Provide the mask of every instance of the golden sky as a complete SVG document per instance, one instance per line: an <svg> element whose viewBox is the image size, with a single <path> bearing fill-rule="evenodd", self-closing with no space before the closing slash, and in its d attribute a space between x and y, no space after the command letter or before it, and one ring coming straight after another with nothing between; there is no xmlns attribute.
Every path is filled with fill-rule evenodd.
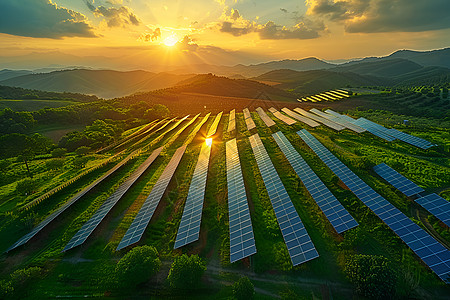
<svg viewBox="0 0 450 300"><path fill-rule="evenodd" d="M25 68L27 63L32 67L71 65L124 69L149 69L153 66L195 64L205 63L223 65L246 64L283 59L299 59L312 56L327 60L347 59L358 57L387 55L399 49L427 50L448 47L450 39L450 0L309 0L305 1L209 0L173 1L151 0L1 0L0 5L0 68L19 66Z"/></svg>

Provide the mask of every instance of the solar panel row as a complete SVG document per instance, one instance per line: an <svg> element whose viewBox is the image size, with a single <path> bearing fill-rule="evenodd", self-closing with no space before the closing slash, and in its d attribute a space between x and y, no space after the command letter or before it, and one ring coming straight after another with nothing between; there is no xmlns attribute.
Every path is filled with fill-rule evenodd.
<svg viewBox="0 0 450 300"><path fill-rule="evenodd" d="M55 219L73 204L86 194L96 186L124 165L134 156L136 152L134 152L128 156L113 167L109 171L79 192L72 197L59 208L52 213L34 228L27 234L22 237L15 243L5 251L8 252L26 243L44 228L52 221Z"/></svg>
<svg viewBox="0 0 450 300"><path fill-rule="evenodd" d="M94 214L81 228L68 243L63 250L63 252L71 249L75 247L84 243L89 236L97 227L103 219L113 207L122 197L128 190L153 162L155 160L162 150L162 146L152 152L152 154L129 176L124 183L120 184L120 185L104 202L100 207Z"/></svg>
<svg viewBox="0 0 450 300"><path fill-rule="evenodd" d="M415 200L416 202L444 223L450 228L450 202L436 194L432 193L423 197L421 197Z"/></svg>
<svg viewBox="0 0 450 300"><path fill-rule="evenodd" d="M150 193L127 231L118 246L116 250L117 251L137 242L141 239L143 234L151 219L178 165L186 149L186 145L183 145L176 150L170 161L153 187Z"/></svg>
<svg viewBox="0 0 450 300"><path fill-rule="evenodd" d="M256 159L257 164L261 174L272 205L293 265L295 266L315 258L319 256L289 196L282 183L258 134L255 134L249 137L250 143Z"/></svg>
<svg viewBox="0 0 450 300"><path fill-rule="evenodd" d="M338 131L345 129L345 127L343 126L326 119L316 115L308 112L300 108L296 108L293 110L303 115L304 116L314 120L327 126L328 127Z"/></svg>
<svg viewBox="0 0 450 300"><path fill-rule="evenodd" d="M355 125L340 117L329 114L313 108L313 109L309 110L317 115L327 119L333 122L343 126L355 132L360 133L365 132L366 130L356 125Z"/></svg>
<svg viewBox="0 0 450 300"><path fill-rule="evenodd" d="M199 236L202 214L205 192L208 167L211 149L211 145L205 142L202 145L199 156L189 188L188 194L182 216L175 242L174 249L178 248L198 240Z"/></svg>
<svg viewBox="0 0 450 300"><path fill-rule="evenodd" d="M278 145L301 180L313 198L332 225L339 234L347 230L358 226L358 224L354 219L336 198L314 172L306 162L299 154L288 140L283 133L279 131L273 134L272 135Z"/></svg>
<svg viewBox="0 0 450 300"><path fill-rule="evenodd" d="M450 284L450 251L437 241L425 231L389 202L377 193L346 166L327 149L314 137L307 130L302 130L297 133L305 142L319 157L360 200L367 206L387 225L421 258L424 263L428 265L443 281Z"/></svg>
<svg viewBox="0 0 450 300"><path fill-rule="evenodd" d="M210 113L208 113L208 114L204 116L202 120L201 120L199 124L197 124L195 128L191 131L189 135L186 139L183 144L186 145L190 144L190 143L195 137L198 132L207 120L209 119Z"/></svg>
<svg viewBox="0 0 450 300"><path fill-rule="evenodd" d="M224 112L220 112L215 118L212 125L211 126L208 131L207 136L208 137L212 136L216 133L218 125L220 121L221 117L223 113Z"/></svg>
<svg viewBox="0 0 450 300"><path fill-rule="evenodd" d="M164 143L164 148L162 149L166 150L169 149L173 142L182 134L184 130L190 126L191 124L195 122L198 117L199 117L200 113L195 116L188 122L185 124L173 135Z"/></svg>
<svg viewBox="0 0 450 300"><path fill-rule="evenodd" d="M232 111L231 109L229 116L229 120L227 132L231 132L231 131L235 130L236 126L235 117L235 109L233 109Z"/></svg>
<svg viewBox="0 0 450 300"><path fill-rule="evenodd" d="M152 139L150 143L146 144L145 146L141 146L141 150L143 151L151 147L157 143L164 138L165 135L174 129L185 120L188 116L187 116L182 119L178 121L172 126L170 127L155 138ZM139 145L151 137L151 135L147 135L132 145L127 148L132 148L136 146L137 145ZM162 127L158 128L155 132L155 133L163 129L164 128L176 119L177 118L173 118L165 123Z"/></svg>
<svg viewBox="0 0 450 300"><path fill-rule="evenodd" d="M256 108L256 111L262 120L265 124L266 126L270 127L274 125L275 125L275 123L265 112L261 107L257 107L259 108Z"/></svg>
<svg viewBox="0 0 450 300"><path fill-rule="evenodd" d="M296 121L289 117L284 115L274 108L273 107L269 109L274 116L288 125L292 125L296 123Z"/></svg>
<svg viewBox="0 0 450 300"><path fill-rule="evenodd" d="M410 135L392 128L386 131L389 135L393 136L393 137L417 147L426 150L435 145L432 144L428 141L418 137Z"/></svg>
<svg viewBox="0 0 450 300"><path fill-rule="evenodd" d="M255 128L256 128L256 126L254 122L248 109L246 107L244 110L243 108L244 119L246 123L247 128L249 131Z"/></svg>
<svg viewBox="0 0 450 300"><path fill-rule="evenodd" d="M302 122L310 126L311 127L316 127L321 125L317 122L311 119L305 117L287 108L283 108L282 111L293 118Z"/></svg>
<svg viewBox="0 0 450 300"><path fill-rule="evenodd" d="M246 195L244 182L240 164L237 146L236 139L226 142L226 158L227 174L228 196L229 225L230 233L230 262L232 263L256 253L256 249L249 208Z"/></svg>
<svg viewBox="0 0 450 300"><path fill-rule="evenodd" d="M404 194L409 197L415 195L424 191L425 190L418 186L414 183L384 163L382 163L372 168L377 174Z"/></svg>
<svg viewBox="0 0 450 300"><path fill-rule="evenodd" d="M353 125L354 124L363 128L374 135L379 137L387 141L393 141L396 139L395 138L385 132L386 130L387 129L380 125L361 117L361 118L358 119L353 121Z"/></svg>

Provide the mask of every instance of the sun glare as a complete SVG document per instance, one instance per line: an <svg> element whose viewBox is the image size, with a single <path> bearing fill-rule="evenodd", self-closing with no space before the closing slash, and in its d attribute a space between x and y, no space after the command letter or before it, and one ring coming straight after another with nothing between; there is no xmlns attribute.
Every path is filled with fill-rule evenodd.
<svg viewBox="0 0 450 300"><path fill-rule="evenodd" d="M205 141L208 147L209 145L209 148L212 144L212 138L207 138Z"/></svg>
<svg viewBox="0 0 450 300"><path fill-rule="evenodd" d="M176 36L172 35L167 37L166 37L163 42L165 46L171 47L175 45L178 41L178 38Z"/></svg>

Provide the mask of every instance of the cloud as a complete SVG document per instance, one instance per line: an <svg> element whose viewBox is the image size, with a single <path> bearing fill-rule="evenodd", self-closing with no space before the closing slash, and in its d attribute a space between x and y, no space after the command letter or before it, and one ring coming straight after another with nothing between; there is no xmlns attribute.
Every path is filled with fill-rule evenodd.
<svg viewBox="0 0 450 300"><path fill-rule="evenodd" d="M225 8L220 19L221 21L219 25L221 32L229 33L235 36L239 36L247 34L255 31L256 25L255 23L245 19L242 17L237 9L233 9L229 10Z"/></svg>
<svg viewBox="0 0 450 300"><path fill-rule="evenodd" d="M307 14L311 16L319 16L329 20L338 22L343 24L346 31L352 33L394 32L417 32L450 28L450 2L447 0L389 0L344 0L340 1L324 0L307 0L308 7Z"/></svg>
<svg viewBox="0 0 450 300"><path fill-rule="evenodd" d="M60 39L64 37L97 37L92 26L87 21L86 17L78 12L58 6L48 0L26 0L16 1L0 0L0 32L13 35L30 37Z"/></svg>
<svg viewBox="0 0 450 300"><path fill-rule="evenodd" d="M142 34L141 35L138 39L138 40L146 42L158 40L156 39L161 38L161 29L159 28L157 28L153 30L150 29L149 32Z"/></svg>
<svg viewBox="0 0 450 300"><path fill-rule="evenodd" d="M282 11L284 13L288 13L287 9L281 8L280 7L280 11Z"/></svg>
<svg viewBox="0 0 450 300"><path fill-rule="evenodd" d="M105 17L106 21L108 27L126 27L129 25L134 25L136 26L141 24L141 22L137 16L133 12L130 8L126 6L112 7L106 7L102 5L97 7L92 2L86 1L87 7L92 11L95 16L100 17ZM115 1L109 1L110 4L118 4L122 1Z"/></svg>
<svg viewBox="0 0 450 300"><path fill-rule="evenodd" d="M181 51L193 52L197 51L199 49L199 45L194 42L191 38L190 36L186 35L182 40L178 41L176 45L178 49L183 50Z"/></svg>

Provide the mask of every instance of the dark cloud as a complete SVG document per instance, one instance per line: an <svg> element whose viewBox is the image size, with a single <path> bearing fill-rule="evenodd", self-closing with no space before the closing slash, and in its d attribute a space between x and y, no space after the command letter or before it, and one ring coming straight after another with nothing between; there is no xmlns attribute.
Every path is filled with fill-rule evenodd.
<svg viewBox="0 0 450 300"><path fill-rule="evenodd" d="M332 21L343 22L346 32L359 33L386 32L417 32L431 30L436 30L450 28L450 1L445 0L349 0L336 2L329 0L312 0L308 1L309 7L308 14L323 17Z"/></svg>
<svg viewBox="0 0 450 300"><path fill-rule="evenodd" d="M289 12L285 9L284 8L280 8L280 12L281 10L283 13L287 13Z"/></svg>
<svg viewBox="0 0 450 300"><path fill-rule="evenodd" d="M157 29L152 30L151 31L143 34L139 37L139 40L147 42L152 41L154 41L161 37L161 32L160 28L155 28Z"/></svg>
<svg viewBox="0 0 450 300"><path fill-rule="evenodd" d="M324 24L320 22L319 23L315 23L309 20L305 20L298 23L292 28L288 28L284 26L280 26L271 21L267 22L265 25L261 26L257 30L261 39L312 39L320 37L319 32L325 30Z"/></svg>
<svg viewBox="0 0 450 300"><path fill-rule="evenodd" d="M237 9L231 9L229 12L225 10L221 18L222 22L220 24L220 31L222 32L229 33L235 36L239 36L247 34L255 31L255 24L247 20L242 17Z"/></svg>
<svg viewBox="0 0 450 300"><path fill-rule="evenodd" d="M220 30L222 32L229 33L235 36L239 36L247 34L254 31L254 29L253 25L249 24L248 26L240 27L235 27L232 22L229 22L225 21L223 22L222 22Z"/></svg>
<svg viewBox="0 0 450 300"><path fill-rule="evenodd" d="M115 7L106 7L102 5L98 7L94 6L93 2L87 1L85 2L87 7L93 12L95 16L101 16L105 18L107 23L108 27L125 27L129 25L133 25L137 26L142 23L137 16L133 12L131 9L125 6Z"/></svg>
<svg viewBox="0 0 450 300"><path fill-rule="evenodd" d="M14 35L30 37L59 39L65 37L96 37L93 27L89 25L85 16L75 11L58 6L47 0L22 0L18 1L12 0L0 0L0 32Z"/></svg>

